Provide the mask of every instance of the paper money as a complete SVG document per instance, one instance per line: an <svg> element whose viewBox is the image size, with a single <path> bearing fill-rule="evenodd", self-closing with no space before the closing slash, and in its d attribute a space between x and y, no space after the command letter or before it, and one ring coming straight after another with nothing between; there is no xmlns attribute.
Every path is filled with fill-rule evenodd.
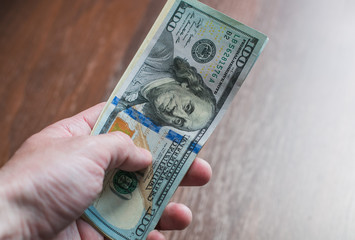
<svg viewBox="0 0 355 240"><path fill-rule="evenodd" d="M107 172L104 181L103 190L97 200L85 212L84 217L110 239L145 239L147 235L156 225L165 207L199 151L218 123L252 67L267 41L266 36L236 21L197 1L191 0L169 0L165 6L153 27L113 92L93 130L94 135L114 131L122 131L129 135L137 145L151 151L153 158L153 164L140 172L127 172L117 169Z"/></svg>

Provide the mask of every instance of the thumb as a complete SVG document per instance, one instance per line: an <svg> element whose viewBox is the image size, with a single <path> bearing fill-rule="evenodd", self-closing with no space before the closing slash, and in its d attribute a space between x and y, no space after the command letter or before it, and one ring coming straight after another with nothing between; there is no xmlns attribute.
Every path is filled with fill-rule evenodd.
<svg viewBox="0 0 355 240"><path fill-rule="evenodd" d="M109 170L115 168L119 168L126 171L136 171L147 167L152 161L152 157L149 151L142 148L136 147L131 138L126 134L122 132L116 131L117 132L112 132L95 136L89 136L89 143L86 143L86 149L88 149L87 153L92 152L91 156L87 156L94 161L104 169Z"/></svg>

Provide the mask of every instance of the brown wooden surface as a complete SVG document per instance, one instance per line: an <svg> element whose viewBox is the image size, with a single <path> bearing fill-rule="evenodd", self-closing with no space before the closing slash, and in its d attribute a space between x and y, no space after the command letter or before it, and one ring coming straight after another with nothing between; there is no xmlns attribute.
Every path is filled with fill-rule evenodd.
<svg viewBox="0 0 355 240"><path fill-rule="evenodd" d="M355 69L355 2L350 0L203 0L207 4L268 35L270 41L223 120L212 136L200 155L211 162L214 177L206 187L180 189L174 197L174 201L182 201L192 208L194 215L193 223L187 230L165 234L170 239L247 239L294 240L322 239L355 239L355 199L354 195L355 179ZM0 3L0 122L0 165L4 164L27 137L53 122L73 114L106 99L137 49L164 4L164 0L94 1L65 1L57 0L19 1L7 0Z"/></svg>

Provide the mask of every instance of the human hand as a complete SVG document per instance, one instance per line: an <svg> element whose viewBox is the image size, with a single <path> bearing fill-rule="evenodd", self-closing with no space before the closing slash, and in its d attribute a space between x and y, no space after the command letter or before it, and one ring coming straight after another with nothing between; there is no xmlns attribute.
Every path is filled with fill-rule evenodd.
<svg viewBox="0 0 355 240"><path fill-rule="evenodd" d="M0 221L8 224L0 224L0 237L30 239L104 239L101 235L88 224L79 218L83 212L95 199L102 189L104 174L106 170L118 167L123 170L134 171L147 167L151 162L151 154L145 150L137 148L129 137L121 132L117 132L95 136L89 136L95 122L104 105L100 104L72 117L58 122L46 128L28 139L0 171L0 200ZM190 224L192 216L190 210L182 204L170 203L165 209L157 228L163 230L183 229ZM185 178L182 182L183 185L202 185L209 181L211 174L210 165L201 159L197 158L192 165ZM148 240L164 239L163 235L155 230L148 235Z"/></svg>

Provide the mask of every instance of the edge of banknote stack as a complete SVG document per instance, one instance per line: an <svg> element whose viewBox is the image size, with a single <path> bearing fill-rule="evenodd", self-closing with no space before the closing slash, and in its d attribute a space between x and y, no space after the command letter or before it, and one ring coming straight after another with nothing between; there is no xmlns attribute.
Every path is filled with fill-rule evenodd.
<svg viewBox="0 0 355 240"><path fill-rule="evenodd" d="M147 229L138 237L132 233L130 235L122 234L113 235L107 232L112 231L108 225L104 226L93 219L91 213L87 210L82 217L105 236L111 239L145 239L149 231L153 230L159 219L168 201L177 188L179 183L188 169L192 162L191 158L195 156L199 151L213 131L224 114L229 104L236 94L269 39L263 34L195 0L168 0L148 34L112 93L97 121L94 127L92 134L100 134L108 131L110 129L102 130L105 126L104 124L109 116L108 111L112 116L113 109L117 109L111 104L120 101L117 97L117 93L122 90L123 87L127 87L127 80L130 80L137 67L141 62L141 58L146 56L147 48L151 45L152 41L157 41L163 23L166 23L168 18L173 19L172 8L178 6L184 2L188 5L192 6L202 12L211 16L217 21L221 22L227 26L224 36L229 41L233 41L233 36L232 31L228 31L228 28L237 30L246 36L257 40L250 43L251 47L247 47L248 42L244 42L233 45L233 55L226 60L226 65L220 67L225 73L223 77L223 72L216 79L202 80L213 82L223 78L212 91L219 99L216 104L217 113L202 134L200 131L194 138L194 147L191 151L190 157L179 173L183 173L174 179L176 180L164 199L160 204L161 208L156 211L153 223L148 224ZM212 61L213 56L206 54L206 56L198 56L199 52L195 56L200 63L206 61ZM234 65L238 72L238 64L243 64L240 71L236 74L235 72L228 74L227 65ZM175 133L171 134L169 130L170 138L176 140L183 141L186 135L176 137ZM196 48L202 48L210 43L207 41L198 43ZM111 180L116 173L109 173ZM218 54L218 49L213 49L214 54ZM235 48L240 45L237 54ZM109 126L112 132L112 123ZM234 78L234 81L227 81ZM209 75L213 75L212 70ZM208 59L202 59L207 56Z"/></svg>

